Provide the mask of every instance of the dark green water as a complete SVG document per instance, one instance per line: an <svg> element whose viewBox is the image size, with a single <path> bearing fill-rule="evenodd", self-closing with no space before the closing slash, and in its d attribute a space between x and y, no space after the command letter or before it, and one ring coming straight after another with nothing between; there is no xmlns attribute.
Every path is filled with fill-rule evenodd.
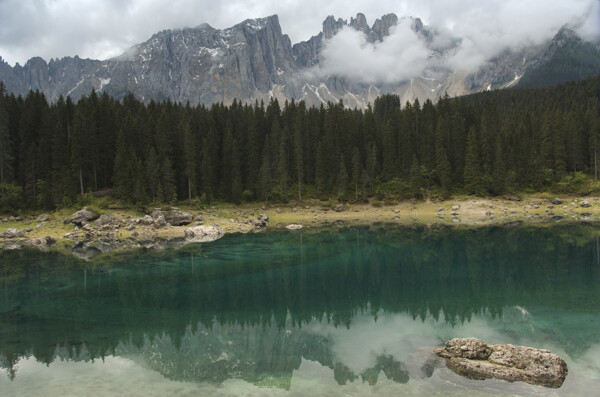
<svg viewBox="0 0 600 397"><path fill-rule="evenodd" d="M56 253L29 251L0 253L0 372L0 395L226 395L465 395L593 395L600 387L600 228L588 225L559 225L551 227L482 228L478 229L375 228L227 236L213 243L191 245L177 251L132 253L88 263ZM566 381L559 390L493 380L477 381L461 378L435 361L430 351L444 340L461 336L476 336L490 343L514 343L549 349L565 358L570 369Z"/></svg>

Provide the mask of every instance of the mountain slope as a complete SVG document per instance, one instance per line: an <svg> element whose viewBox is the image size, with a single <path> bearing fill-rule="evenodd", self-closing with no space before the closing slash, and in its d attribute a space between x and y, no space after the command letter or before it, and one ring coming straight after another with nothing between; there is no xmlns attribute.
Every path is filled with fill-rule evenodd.
<svg viewBox="0 0 600 397"><path fill-rule="evenodd" d="M23 66L11 67L0 59L0 80L4 81L8 91L23 95L31 89L42 91L49 100L54 101L61 95L69 95L76 100L94 89L122 99L129 91L144 101L169 99L173 101L208 104L219 102L230 103L235 99L250 103L271 98L303 100L312 105L342 100L349 107L364 108L381 94L397 94L403 102L430 99L435 100L447 92L451 97L489 89L509 87L518 84L543 84L556 82L553 76L561 76L558 81L598 74L600 51L590 43L584 43L572 30L562 29L553 40L545 44L518 49L507 49L473 73L462 73L452 69L443 60L460 46L460 38L442 37L433 27L425 27L419 18L399 18L393 14L384 15L370 26L365 16L360 13L349 21L330 16L325 19L321 32L310 39L293 45L287 35L283 34L276 15L265 18L246 20L228 29L218 30L206 24L180 30L166 30L155 34L148 41L138 44L119 57L103 61L67 57L47 62L40 58L32 58ZM399 78L372 77L368 68L357 77L338 72L339 64L352 72L355 62L358 66L364 54L349 54L342 60L328 58L339 38L359 31L365 41L362 46L373 49L372 59L377 60L376 50L394 45L396 49L415 42L420 51L426 52L421 71L402 70ZM405 41L399 44L389 41L405 34ZM439 41L447 43L440 48Z"/></svg>
<svg viewBox="0 0 600 397"><path fill-rule="evenodd" d="M518 86L523 88L548 86L572 80L580 80L600 74L600 52L596 46L589 42L585 42L571 29L564 27L555 36L544 54L545 62L529 70L520 80Z"/></svg>

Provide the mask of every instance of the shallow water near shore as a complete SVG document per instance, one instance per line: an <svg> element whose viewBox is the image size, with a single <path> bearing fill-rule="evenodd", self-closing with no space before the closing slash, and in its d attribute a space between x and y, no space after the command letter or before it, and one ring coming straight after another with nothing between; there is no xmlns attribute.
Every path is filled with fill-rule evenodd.
<svg viewBox="0 0 600 397"><path fill-rule="evenodd" d="M0 388L3 396L67 395L282 395L286 396L323 395L592 395L600 386L600 227L576 224L545 227L491 227L478 229L382 227L228 235L218 241L161 252L130 252L97 262L85 262L56 252L20 251L0 254ZM478 381L460 377L446 368L430 351L447 339L472 335L490 343L510 343L548 349L566 359L570 372L560 389L494 380Z"/></svg>

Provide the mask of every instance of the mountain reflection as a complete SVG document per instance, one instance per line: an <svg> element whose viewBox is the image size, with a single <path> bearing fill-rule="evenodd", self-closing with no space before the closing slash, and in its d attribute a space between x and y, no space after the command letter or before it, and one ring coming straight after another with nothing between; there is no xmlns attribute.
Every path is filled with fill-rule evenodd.
<svg viewBox="0 0 600 397"><path fill-rule="evenodd" d="M374 385L381 376L399 383L407 383L409 376L430 377L432 369L426 361L410 372L404 360L382 350L358 370L340 358L330 334L310 331L318 323L332 328L351 329L358 317L376 319L383 314L401 314L417 322L444 322L452 326L471 321L474 316L511 321L505 333L527 334L533 328L574 356L600 341L596 326L582 329L575 340L568 324L544 324L524 315L527 307L588 313L597 320L600 304L600 260L596 227L587 225L547 227L455 229L449 228L377 228L229 236L213 243L189 246L176 251L154 252L141 251L85 262L63 254L32 251L2 252L0 267L0 365L15 377L15 365L21 357L32 355L39 361L49 364L56 359L92 360L111 355L130 357L174 380L208 382L218 384L230 378L240 378L259 385L289 388L293 371L299 368L302 359L312 360L332 369L338 385L359 380Z"/></svg>

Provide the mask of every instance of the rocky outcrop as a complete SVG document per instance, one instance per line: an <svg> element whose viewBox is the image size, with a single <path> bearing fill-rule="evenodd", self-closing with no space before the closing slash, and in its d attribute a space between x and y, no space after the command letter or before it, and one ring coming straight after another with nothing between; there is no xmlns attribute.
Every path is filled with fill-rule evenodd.
<svg viewBox="0 0 600 397"><path fill-rule="evenodd" d="M219 239L224 236L224 231L220 227L212 225L203 225L199 226L195 226L185 229L185 240L189 242L210 242Z"/></svg>
<svg viewBox="0 0 600 397"><path fill-rule="evenodd" d="M561 387L568 372L566 363L561 358L547 350L531 348L531 347L507 345L489 345L475 338L457 338L446 342L445 347L434 349L434 353L446 359L446 366L453 371L470 379L480 380L494 378L510 381L522 381L532 384L555 388Z"/></svg>
<svg viewBox="0 0 600 397"><path fill-rule="evenodd" d="M96 225L101 227L102 226L110 225L114 223L115 221L114 217L110 214L103 214L95 221Z"/></svg>
<svg viewBox="0 0 600 397"><path fill-rule="evenodd" d="M182 226L190 224L192 222L193 218L192 214L186 212L175 208L168 211L162 212L165 222L173 226ZM155 211L150 215L158 221L160 217L160 213L156 213Z"/></svg>
<svg viewBox="0 0 600 397"><path fill-rule="evenodd" d="M475 73L465 76L440 62L446 55L455 53L462 39L424 25L420 18L399 18L394 14L384 15L369 26L366 15L359 13L349 21L329 15L322 24L322 31L307 40L292 45L289 37L282 32L277 15L255 19L249 19L227 29L216 29L206 24L179 30L166 30L156 33L145 42L137 44L118 57L102 61L69 57L47 61L37 57L32 58L25 64L12 67L0 58L0 80L4 81L8 92L25 96L29 90L40 90L49 101L57 101L60 95L68 95L75 101L94 90L122 99L129 92L145 102L169 99L176 102L196 104L230 103L235 99L250 103L275 97L281 102L286 99L304 100L306 104L319 106L330 101L336 104L341 98L347 106L364 108L380 94L398 94L401 98L401 102L430 99L434 101L446 92L452 96L465 94L492 87L507 87L519 83L519 78L532 69L549 60L559 49L581 40L571 31L564 29L553 40L543 44L507 50L488 62ZM327 42L343 29L354 29L363 33L368 43L380 42L393 33L396 25L408 22L419 41L432 53L431 62L420 76L395 82L368 83L329 73L319 68L325 64L322 51Z"/></svg>
<svg viewBox="0 0 600 397"><path fill-rule="evenodd" d="M99 214L84 207L84 208L76 212L69 217L64 223L72 223L80 227L87 223L96 219L99 217Z"/></svg>

